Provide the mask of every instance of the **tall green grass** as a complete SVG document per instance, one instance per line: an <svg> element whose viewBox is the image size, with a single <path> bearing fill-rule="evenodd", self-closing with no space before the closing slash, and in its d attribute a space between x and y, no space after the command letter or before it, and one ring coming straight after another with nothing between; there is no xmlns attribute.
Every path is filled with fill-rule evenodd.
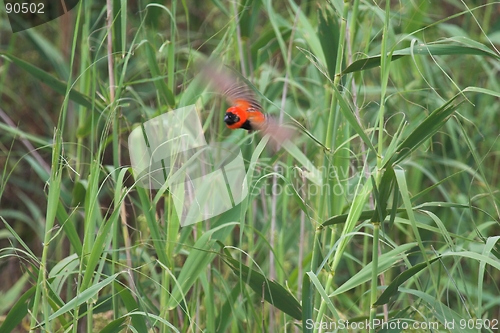
<svg viewBox="0 0 500 333"><path fill-rule="evenodd" d="M1 21L0 198L0 277L3 281L0 332L198 332L325 332L329 331L428 332L440 330L462 332L497 331L500 317L499 291L500 145L498 140L500 23L495 20L500 4L447 1L438 6L425 0L393 2L351 1L312 2L276 1L206 2L197 4L174 0L168 3L82 0L68 17L16 34L10 33L4 13ZM240 148L246 165L249 196L233 209L207 221L181 227L168 188L152 191L138 186L131 173L127 139L131 131L149 119L193 103L198 108L207 141L227 143ZM243 74L258 92L265 111L297 129L293 143L276 152L265 147L267 139L241 130L229 131L222 122L226 101L198 77L198 64L211 56ZM311 164L319 172L319 180L313 176ZM383 321L385 326L364 326Z"/></svg>

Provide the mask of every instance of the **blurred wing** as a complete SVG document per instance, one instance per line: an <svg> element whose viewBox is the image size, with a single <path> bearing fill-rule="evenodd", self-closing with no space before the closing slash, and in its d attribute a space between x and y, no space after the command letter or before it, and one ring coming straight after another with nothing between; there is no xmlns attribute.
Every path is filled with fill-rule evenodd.
<svg viewBox="0 0 500 333"><path fill-rule="evenodd" d="M267 116L262 128L260 128L262 134L270 136L270 145L274 151L278 151L284 142L288 140L292 141L295 131L291 128L280 125L276 119L272 117Z"/></svg>
<svg viewBox="0 0 500 333"><path fill-rule="evenodd" d="M262 108L253 91L247 84L243 83L234 76L228 69L214 61L210 61L203 64L202 63L201 74L203 78L208 84L212 86L220 93L224 95L230 105L234 106L238 105L238 101L244 101L249 103L250 107L260 111Z"/></svg>
<svg viewBox="0 0 500 333"><path fill-rule="evenodd" d="M262 108L260 104L257 100L253 91L245 84L241 84L240 82L236 82L234 86L230 87L225 91L223 93L227 100L229 104L234 105L238 105L242 101L247 102L250 108L255 110L262 111Z"/></svg>

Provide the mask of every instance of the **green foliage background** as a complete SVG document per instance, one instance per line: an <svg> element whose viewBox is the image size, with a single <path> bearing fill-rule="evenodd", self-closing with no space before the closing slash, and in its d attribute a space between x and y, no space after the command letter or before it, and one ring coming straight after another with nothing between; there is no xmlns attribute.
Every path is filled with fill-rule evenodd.
<svg viewBox="0 0 500 333"><path fill-rule="evenodd" d="M5 12L0 14L0 280L1 313L0 332L42 331L47 332L222 332L357 331L404 332L420 322L417 332L445 330L460 332L496 331L500 324L500 254L498 244L500 225L500 120L500 3L495 1L284 1L258 0L236 1L102 1L84 0L62 18L12 35ZM228 143L241 149L246 165L250 195L234 209L207 221L181 228L168 190L150 191L136 185L131 173L127 141L130 131L149 119L186 105L197 104L207 141ZM295 150L265 148L266 139L242 130L229 131L222 121L226 104L218 92L199 81L197 63L212 57L241 73L255 88L266 112L296 128ZM362 328L364 321L386 320L398 326ZM321 186L311 181L311 164L321 172ZM347 319L354 327L334 327ZM444 327L452 321L456 328Z"/></svg>

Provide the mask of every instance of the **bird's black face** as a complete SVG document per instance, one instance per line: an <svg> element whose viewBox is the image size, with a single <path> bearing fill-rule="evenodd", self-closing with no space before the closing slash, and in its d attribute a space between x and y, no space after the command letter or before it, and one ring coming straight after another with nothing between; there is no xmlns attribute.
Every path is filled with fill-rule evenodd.
<svg viewBox="0 0 500 333"><path fill-rule="evenodd" d="M227 112L225 115L224 120L225 123L229 126L234 124L240 121L240 118L235 114L231 112Z"/></svg>

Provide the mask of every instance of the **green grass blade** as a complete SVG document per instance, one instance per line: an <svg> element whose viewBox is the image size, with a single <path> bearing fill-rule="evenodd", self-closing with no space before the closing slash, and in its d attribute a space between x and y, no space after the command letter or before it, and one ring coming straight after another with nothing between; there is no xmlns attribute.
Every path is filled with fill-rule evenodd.
<svg viewBox="0 0 500 333"><path fill-rule="evenodd" d="M318 9L318 16L319 20L318 29L318 37L320 41L326 61L326 65L330 79L333 80L336 74L335 70L337 59L338 54L337 53L339 41L339 37L340 27L336 19L333 14L327 5L325 8Z"/></svg>
<svg viewBox="0 0 500 333"><path fill-rule="evenodd" d="M375 305L381 305L389 303L391 297L392 297L398 293L398 289L402 284L422 270L426 268L430 268L429 264L432 264L440 258L434 258L426 262L420 263L406 270L402 273L397 276L386 288L374 304Z"/></svg>
<svg viewBox="0 0 500 333"><path fill-rule="evenodd" d="M313 321L314 299L313 294L314 296L311 281L308 274L305 274L304 276L302 288L302 313L303 333L312 333L314 328L306 324Z"/></svg>
<svg viewBox="0 0 500 333"><path fill-rule="evenodd" d="M327 294L327 293L317 276L317 275L312 272L307 272L306 274L310 279L310 280L321 297L326 304L326 305L337 320L341 317L340 316L331 299ZM303 324L307 326L307 322Z"/></svg>
<svg viewBox="0 0 500 333"><path fill-rule="evenodd" d="M115 282L115 287L126 308L130 312L140 309L139 305L134 298L130 290L126 288L121 286L120 284ZM131 316L133 327L140 332L147 332L146 318L144 316L135 315Z"/></svg>
<svg viewBox="0 0 500 333"><path fill-rule="evenodd" d="M475 55L492 57L500 60L500 56L492 51L482 44L475 42L477 43L468 43L468 45L431 44L423 45L418 45L401 50L394 51L392 57L392 62L403 57L413 55L431 55L435 56L444 55ZM379 55L358 60L349 65L342 73L343 75L350 73L369 69L380 66L381 56Z"/></svg>
<svg viewBox="0 0 500 333"><path fill-rule="evenodd" d="M340 92L336 86L333 86L335 95L336 95L340 108L340 110L350 125L354 130L361 138L368 148L374 152L377 152L372 142L367 135L364 130L361 126L349 105L345 100L345 96Z"/></svg>
<svg viewBox="0 0 500 333"><path fill-rule="evenodd" d="M123 330L126 326L126 317L121 317L110 322L99 332L102 333L118 333L123 332Z"/></svg>
<svg viewBox="0 0 500 333"><path fill-rule="evenodd" d="M275 281L270 280L260 273L251 269L247 266L231 257L224 257L223 259L233 270L238 276L241 276L243 281L247 284L259 295L263 295L265 300L292 317L298 320L302 320L302 310L300 304L294 296L288 292L285 288Z"/></svg>
<svg viewBox="0 0 500 333"><path fill-rule="evenodd" d="M477 332L477 330L469 329L465 326L459 326L462 319L462 323L465 318L442 302L427 293L417 290L403 288L399 288L401 292L418 297L420 299L425 302L441 325L443 326L447 323L454 323L452 327L448 327L447 331L451 332L462 333L470 333Z"/></svg>
<svg viewBox="0 0 500 333"><path fill-rule="evenodd" d="M66 303L60 308L52 314L50 315L49 320L53 320L59 316L66 313L71 310L87 302L97 298L99 292L105 287L116 280L116 278L122 273L117 273L91 286L87 289L78 294L77 296L70 300Z"/></svg>
<svg viewBox="0 0 500 333"><path fill-rule="evenodd" d="M379 186L377 193L375 197L376 205L376 209L371 219L372 222L383 222L387 214L387 203L390 196L394 189L395 181L395 176L393 168L389 166L385 170L381 180ZM372 176L372 180L374 183L374 190L376 189L376 185Z"/></svg>
<svg viewBox="0 0 500 333"><path fill-rule="evenodd" d="M29 289L21 296L10 310L4 320L0 328L0 332L11 332L18 326L28 313L28 309L30 309L29 300L31 299L37 288L37 286L34 286Z"/></svg>
<svg viewBox="0 0 500 333"><path fill-rule="evenodd" d="M47 72L13 55L4 52L0 52L1 56L10 61L11 61L30 74L53 89L60 94L64 96L66 95L67 87L67 83L59 80ZM91 98L73 89L71 89L69 93L69 99L89 109L90 110L94 110L94 105ZM99 111L104 109L101 104L96 103L95 106Z"/></svg>
<svg viewBox="0 0 500 333"><path fill-rule="evenodd" d="M76 253L81 257L82 253L82 243L79 236L74 223L72 216L68 215L62 202L59 203L57 210L57 218L62 224L63 229L70 243L73 247Z"/></svg>
<svg viewBox="0 0 500 333"><path fill-rule="evenodd" d="M161 76L160 68L159 68L157 60L155 51L152 45L148 43L144 45L145 49L146 57L151 75L151 77L155 78ZM153 80L154 83L164 102L173 108L175 105L175 99L173 94L164 80Z"/></svg>
<svg viewBox="0 0 500 333"><path fill-rule="evenodd" d="M456 109L459 107L462 102L455 104L451 103L461 94L457 94L449 100L442 106L435 110L419 124L405 140L399 144L395 152L392 156L386 156L383 165L384 168L390 165L394 165L399 163L402 161L420 146L428 139L434 135L448 120Z"/></svg>
<svg viewBox="0 0 500 333"><path fill-rule="evenodd" d="M213 228L203 234L196 242L190 252L183 266L171 293L168 303L168 308L172 309L180 304L186 295L188 291L196 281L199 275L203 273L207 268L208 264L216 257L219 246L216 239L213 239L213 234L218 231L224 229L225 232L229 232L238 224L234 222L232 223L228 223L215 228Z"/></svg>
<svg viewBox="0 0 500 333"><path fill-rule="evenodd" d="M136 189L139 196L143 213L150 231L154 247L157 253L158 258L162 263L168 267L170 267L170 259L166 255L164 248L164 238L161 233L157 222L155 216L155 212L154 207L148 197L146 190L139 186Z"/></svg>
<svg viewBox="0 0 500 333"><path fill-rule="evenodd" d="M334 292L329 295L331 297L341 294L358 286L365 283L371 279L372 270L377 268L377 273L379 274L391 268L405 257L408 255L405 252L415 247L416 243L408 243L399 246L387 252L382 254L379 259L378 267L376 268L372 267L372 263L371 262L360 270L360 271L343 284L337 288Z"/></svg>

